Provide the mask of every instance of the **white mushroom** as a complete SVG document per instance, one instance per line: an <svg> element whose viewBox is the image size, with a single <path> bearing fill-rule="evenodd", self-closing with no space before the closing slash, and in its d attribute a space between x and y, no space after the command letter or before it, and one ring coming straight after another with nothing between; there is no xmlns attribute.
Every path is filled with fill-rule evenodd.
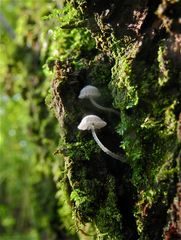
<svg viewBox="0 0 181 240"><path fill-rule="evenodd" d="M81 130L91 130L93 137L96 142L103 151L110 156L123 162L124 162L122 156L116 154L112 152L103 145L98 138L96 134L95 129L99 129L104 127L108 124L99 117L95 115L88 115L84 117L78 126L78 129Z"/></svg>
<svg viewBox="0 0 181 240"><path fill-rule="evenodd" d="M94 86L89 85L85 86L80 92L79 97L81 99L92 97L94 98L95 97L99 97L101 94L98 88L97 88Z"/></svg>
<svg viewBox="0 0 181 240"><path fill-rule="evenodd" d="M117 111L111 108L104 107L98 104L94 99L100 96L101 94L98 88L97 88L94 86L88 85L86 86L81 90L79 95L79 99L83 99L88 98L94 106L101 110L115 113L115 114L119 115L121 114Z"/></svg>
<svg viewBox="0 0 181 240"><path fill-rule="evenodd" d="M99 117L95 115L88 115L84 117L78 126L78 129L81 130L91 130L92 127L96 128L94 129L99 129L104 127L108 124Z"/></svg>

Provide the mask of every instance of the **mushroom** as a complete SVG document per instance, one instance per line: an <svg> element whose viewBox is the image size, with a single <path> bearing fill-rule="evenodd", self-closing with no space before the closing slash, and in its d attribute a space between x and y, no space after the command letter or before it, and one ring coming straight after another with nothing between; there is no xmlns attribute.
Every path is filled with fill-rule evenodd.
<svg viewBox="0 0 181 240"><path fill-rule="evenodd" d="M108 124L99 117L95 115L88 115L84 117L78 126L78 129L81 130L91 130L93 137L96 142L103 151L107 154L113 158L114 158L123 162L124 162L123 157L112 152L103 145L98 138L96 134L95 129L100 129L106 126Z"/></svg>
<svg viewBox="0 0 181 240"><path fill-rule="evenodd" d="M121 114L117 111L111 108L104 107L98 104L94 99L100 96L101 94L99 90L99 89L94 86L90 85L85 86L82 90L81 90L79 95L78 97L79 99L83 99L88 98L94 106L101 110L116 113L114 114L119 115Z"/></svg>

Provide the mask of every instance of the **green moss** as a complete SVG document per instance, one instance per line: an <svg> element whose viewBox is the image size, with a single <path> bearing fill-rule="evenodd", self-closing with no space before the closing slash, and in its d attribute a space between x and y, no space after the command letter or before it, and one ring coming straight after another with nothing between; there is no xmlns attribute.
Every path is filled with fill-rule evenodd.
<svg viewBox="0 0 181 240"><path fill-rule="evenodd" d="M115 106L120 108L121 110L126 109L132 108L134 106L138 104L138 94L136 89L137 87L134 83L134 76L132 72L131 65L133 59L136 53L137 47L136 49L136 44L134 45L130 43L129 45L127 42L127 48L125 43L125 47L124 52L123 52L121 47L120 52L113 55L115 58L115 64L113 68L112 69L112 80L110 84L109 84L112 91L113 97L114 95L114 102Z"/></svg>
<svg viewBox="0 0 181 240"><path fill-rule="evenodd" d="M123 239L122 232L122 226L121 219L122 219L121 215L117 206L117 200L115 189L115 182L113 177L109 176L108 176L106 184L107 196L105 200L103 202L101 206L96 213L95 219L95 223L98 229L99 233L99 239L115 239L113 240Z"/></svg>
<svg viewBox="0 0 181 240"><path fill-rule="evenodd" d="M80 140L76 142L71 144L66 143L63 148L63 146L60 147L62 148L66 151L66 155L70 157L72 159L76 158L75 159L79 158L81 159L90 160L91 155L94 151L94 153L98 153L99 152L99 148L98 150L97 146L93 140L90 140L86 142L84 141L80 141Z"/></svg>
<svg viewBox="0 0 181 240"><path fill-rule="evenodd" d="M167 59L163 59L166 58L166 53L167 55L166 48L166 47L164 43L162 44L160 44L158 51L158 57L157 57L159 69L158 83L160 86L164 86L169 80L169 61Z"/></svg>
<svg viewBox="0 0 181 240"><path fill-rule="evenodd" d="M166 86L172 86L173 77L170 73L170 64L168 61L167 50L161 41L159 45L157 53L157 61L154 61L152 66L148 68L146 62L139 55L139 45L127 43L124 47L124 39L122 44L114 44L113 55L115 59L115 64L112 69L112 79L109 85L113 95L115 107L121 109L121 120L117 127L117 132L123 137L120 145L124 150L132 170L132 182L138 192L139 199L137 203L140 207L135 211L138 216L137 221L138 231L141 233L144 227L145 221L145 217L142 216L144 211L143 206L147 205L148 209L152 207L156 203L159 198L165 199L163 205L167 205L167 199L169 192L168 187L174 176L178 171L174 166L174 153L176 145L176 119L174 111L179 105L177 93L175 96L167 93L171 91ZM162 182L167 181L166 187L163 187ZM155 184L157 184L157 188L154 189Z"/></svg>
<svg viewBox="0 0 181 240"><path fill-rule="evenodd" d="M121 110L121 118L117 122L116 130L120 137L120 146L126 155L130 173L130 180L136 190L135 216L137 220L137 226L139 233L144 235L145 224L147 215L145 208L151 209L161 197L164 206L166 206L169 192L169 187L177 170L174 165L174 154L176 143L176 124L175 109L178 108L180 95L172 84L173 78L170 68L167 49L163 41L157 42L154 46L153 51L144 50L146 54L142 50L145 46L138 41L128 36L123 37L119 40L115 37L113 29L103 21L103 17L96 13L94 20L90 19L89 23L81 16L86 7L86 1L72 1L79 12L69 9L70 14L66 19L62 29L58 28L54 32L55 41L52 47L51 57L61 59L61 72L56 79L60 83L56 89L66 110L66 114L61 115L63 122L61 128L65 130L61 136L63 143L60 150L64 157L67 174L69 196L75 222L82 224L95 224L100 239L122 239L124 235L122 231L122 217L118 208L115 181L119 176L110 174L103 155L91 139L89 134L80 134L76 132L76 126L82 116L86 112L90 112L94 110L76 100L82 85L88 83L100 87L103 93L102 101L113 100L114 107ZM92 34L87 30L81 26L85 26L92 30ZM74 20L78 22L72 30ZM52 55L57 48L58 55ZM98 49L95 49L95 42ZM89 25L93 22L93 26Z"/></svg>
<svg viewBox="0 0 181 240"><path fill-rule="evenodd" d="M117 131L123 138L121 145L125 151L131 162L131 164L134 170L132 175L139 176L140 174L139 169L145 170L143 166L143 161L148 162L149 158L153 163L151 169L149 166L149 172L152 168L154 169L158 163L158 159L164 159L164 149L169 137L175 135L175 128L176 124L173 112L177 104L173 97L165 98L165 93L161 90L165 84L169 82L168 67L167 60L162 56L166 53L162 44L158 49L158 63L155 63L149 70L143 60L137 60L132 64L139 50L139 46L137 43L133 44L129 44L127 43L124 49L122 46L116 45L117 49L116 51L114 47L113 55L115 59L115 64L112 70L112 80L109 85L112 90L115 106L122 110L121 121L117 128ZM149 149L144 149L149 141L150 145ZM132 108L130 114L127 113L127 109ZM141 181L133 180L137 184ZM146 172L147 178L149 173ZM161 73L164 75L161 77Z"/></svg>
<svg viewBox="0 0 181 240"><path fill-rule="evenodd" d="M153 203L154 197L156 193L155 189L150 189L147 191L141 191L139 197L139 199L137 203L135 208L135 212L134 214L136 218L137 228L140 235L143 231L144 227L144 220L147 215L148 209L151 208L151 207Z"/></svg>

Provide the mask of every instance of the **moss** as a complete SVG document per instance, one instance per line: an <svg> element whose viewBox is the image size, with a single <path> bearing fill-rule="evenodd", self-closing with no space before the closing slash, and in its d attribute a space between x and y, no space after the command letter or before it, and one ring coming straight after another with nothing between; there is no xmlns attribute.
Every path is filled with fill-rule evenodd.
<svg viewBox="0 0 181 240"><path fill-rule="evenodd" d="M138 48L136 43L134 44L130 43L124 39L124 47L125 47L123 52L123 46L118 46L118 50L117 48L116 52L114 48L113 55L115 60L115 64L112 69L112 80L109 85L112 91L112 93L114 97L114 102L115 106L122 110L131 108L136 105L137 105L138 101L137 86L133 84L134 75L133 74L131 69L132 59L133 61L135 55ZM113 45L115 49L114 42L113 44Z"/></svg>
<svg viewBox="0 0 181 240"><path fill-rule="evenodd" d="M115 189L115 182L113 177L112 176L108 176L106 184L107 196L100 208L97 212L95 218L95 223L98 229L99 233L99 239L123 239L122 231L122 226L121 219L122 219L121 215L117 206L117 199Z"/></svg>
<svg viewBox="0 0 181 240"><path fill-rule="evenodd" d="M139 45L136 42L134 45L130 44L126 45L124 52L121 47L120 54L115 55L113 51L115 59L115 64L112 70L112 82L109 84L113 94L116 108L117 106L122 110L121 121L117 129L118 133L123 136L122 146L126 152L127 155L131 160L135 170L138 171L139 167L135 165L135 161L141 161L139 165L143 165L143 159L148 158L152 156L152 161L162 158L164 154L162 150L164 142L168 142L169 136L174 135L176 125L175 116L173 113L174 108L179 103L171 96L165 99L165 94L162 89L164 85L169 82L168 69L169 66L166 59L164 62L162 45L158 49L158 63L156 63L152 66L151 71L147 69L146 64L141 60L135 60L135 58L139 49ZM144 149L149 141L152 145L148 152ZM160 72L163 72L162 83L161 83ZM155 98L150 98L152 94ZM153 135L154 137L155 143L153 143ZM133 109L128 112L129 108ZM158 151L154 151L157 149L161 149ZM135 180L138 184L139 181ZM116 52L119 52L118 48ZM138 73L140 74L138 79ZM140 108L141 104L143 108ZM172 143L174 146L174 141Z"/></svg>
<svg viewBox="0 0 181 240"><path fill-rule="evenodd" d="M166 57L166 47L164 43L162 44L160 44L158 51L158 58L157 56L159 70L158 83L160 86L164 86L169 80L169 61L166 59L163 58Z"/></svg>
<svg viewBox="0 0 181 240"><path fill-rule="evenodd" d="M122 196L120 196L117 190L120 183L120 174L116 170L120 168L113 162L108 165L109 160L98 149L88 133L77 133L77 125L83 114L96 111L93 107L84 102L77 101L77 97L82 86L90 84L100 87L103 93L102 101L112 104L121 111L121 119L111 119L110 128L113 137L105 134L103 139L108 141L117 135L111 127L117 125L116 130L119 135L116 142L124 152L128 163L129 180L135 189L135 215L140 239L152 239L153 232L149 234L145 233L151 224L151 219L156 216L155 209L160 206L158 212L164 216L162 221L165 221L165 215L168 199L171 192L170 188L174 186L174 176L177 171L174 157L177 145L176 138L176 113L180 105L179 100L181 96L177 88L178 84L175 78L177 70L171 71L172 62L169 60L167 42L159 39L154 40L141 39L132 35L120 35L119 40L111 23L106 22L104 16L94 9L96 4L89 10L87 1L71 1L79 12L74 19L80 18L82 24L90 29L84 34L84 29L75 29L57 30L57 39L63 36L64 49L58 49L62 54L59 71L55 78L56 82L55 87L57 106L56 110L61 126L63 143L60 150L64 157L67 170L67 179L69 183L69 196L75 220L81 224L94 223L101 239L124 239L124 235L122 228L122 216L120 208ZM123 172L123 184L127 184L126 173ZM65 110L61 112L59 106L63 106ZM159 230L163 226L163 222L160 223ZM146 49L150 43L150 49Z"/></svg>
<svg viewBox="0 0 181 240"><path fill-rule="evenodd" d="M59 161L57 161L53 164L53 168L52 170L54 179L53 180L55 181L57 190L55 197L57 200L58 204L58 213L60 220L61 218L60 226L61 230L68 233L67 234L67 235L74 239L77 239L76 234L76 229L75 224L72 217L72 209L70 200L69 189L69 185L66 174L67 172L66 166L63 172L63 168L62 163L61 165Z"/></svg>
<svg viewBox="0 0 181 240"><path fill-rule="evenodd" d="M140 53L139 44L135 42L135 44L127 42L125 45L114 45L113 54L115 60L115 64L112 69L112 80L109 85L113 95L115 108L121 108L121 121L117 127L117 131L122 137L121 147L123 148L128 158L129 163L132 168L132 182L137 189L139 197L138 205L145 206L149 209L158 201L159 197L166 199L169 194L168 187L178 169L175 168L174 151L176 148L176 117L174 112L178 107L179 104L177 95L168 95L172 90L167 88L167 86L172 86L173 76L170 72L171 63L168 60L168 54L166 46L161 41L158 45L157 52L157 61L154 61L150 69ZM142 233L145 224L143 219L138 218L138 230ZM166 181L167 185L166 190L163 190L162 181ZM136 211L143 214L143 209ZM154 189L155 184L158 184L156 189ZM169 169L165 166L169 165ZM149 192L152 192L151 197Z"/></svg>

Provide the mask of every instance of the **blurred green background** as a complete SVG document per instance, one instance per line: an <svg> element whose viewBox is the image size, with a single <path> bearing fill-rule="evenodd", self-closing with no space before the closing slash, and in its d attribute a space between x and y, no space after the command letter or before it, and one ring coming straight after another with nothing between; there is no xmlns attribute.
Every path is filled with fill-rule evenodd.
<svg viewBox="0 0 181 240"><path fill-rule="evenodd" d="M60 180L63 170L63 161L59 155L58 159L54 154L59 141L58 125L54 116L45 104L45 99L48 94L53 74L45 62L50 60L59 55L62 48L62 56L67 54L64 49L65 39L65 32L59 33L59 42L52 40L56 38L56 26L60 23L57 17L46 17L55 12L62 12L63 1L29 0L1 0L0 5L0 240L29 240L70 239L76 239L75 232L71 218L71 211L69 206L65 202L64 196L60 187ZM61 200L57 197L62 194Z"/></svg>

